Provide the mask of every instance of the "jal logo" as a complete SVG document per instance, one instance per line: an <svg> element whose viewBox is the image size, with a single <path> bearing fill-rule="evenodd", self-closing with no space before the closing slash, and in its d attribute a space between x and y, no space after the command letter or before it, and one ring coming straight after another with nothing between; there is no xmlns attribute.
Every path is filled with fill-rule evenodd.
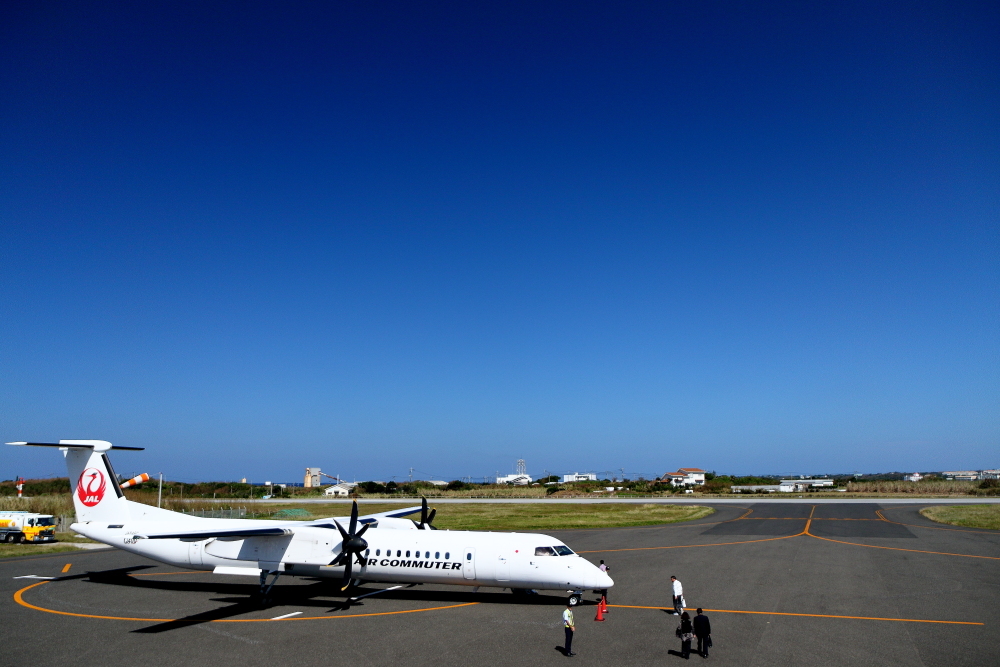
<svg viewBox="0 0 1000 667"><path fill-rule="evenodd" d="M94 468L87 468L81 475L78 481L77 488L77 495L79 499L85 506L92 507L100 503L105 493L107 482L106 478L103 472Z"/></svg>

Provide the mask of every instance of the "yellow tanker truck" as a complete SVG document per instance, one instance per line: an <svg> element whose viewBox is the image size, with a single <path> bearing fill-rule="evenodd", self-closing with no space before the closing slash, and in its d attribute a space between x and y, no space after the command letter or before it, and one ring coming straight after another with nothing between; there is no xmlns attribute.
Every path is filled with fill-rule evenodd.
<svg viewBox="0 0 1000 667"><path fill-rule="evenodd" d="M55 521L53 516L22 511L0 511L0 541L9 543L20 542L54 542Z"/></svg>

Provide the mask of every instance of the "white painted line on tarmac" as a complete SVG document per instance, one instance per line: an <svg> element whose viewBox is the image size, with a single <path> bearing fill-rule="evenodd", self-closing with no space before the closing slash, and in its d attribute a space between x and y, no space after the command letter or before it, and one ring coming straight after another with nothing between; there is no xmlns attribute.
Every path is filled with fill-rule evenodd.
<svg viewBox="0 0 1000 667"><path fill-rule="evenodd" d="M356 601L370 596L379 594L384 592L393 590L403 588L403 585L399 585L384 589L383 589L364 595L350 598L350 601Z"/></svg>
<svg viewBox="0 0 1000 667"><path fill-rule="evenodd" d="M13 579L29 579L50 580L54 580L58 577L47 577L35 575L24 575L20 576L13 577Z"/></svg>
<svg viewBox="0 0 1000 667"><path fill-rule="evenodd" d="M294 612L276 617L275 617L269 620L280 620L292 617L304 613L300 611L296 611L298 612Z"/></svg>

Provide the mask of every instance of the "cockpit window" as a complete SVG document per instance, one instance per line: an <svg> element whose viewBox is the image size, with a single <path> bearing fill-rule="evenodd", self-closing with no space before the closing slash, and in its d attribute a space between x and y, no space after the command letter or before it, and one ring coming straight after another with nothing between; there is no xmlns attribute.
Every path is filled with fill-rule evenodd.
<svg viewBox="0 0 1000 667"><path fill-rule="evenodd" d="M534 555L537 556L555 556L556 554L555 550L551 547L539 546L541 547L536 547Z"/></svg>
<svg viewBox="0 0 1000 667"><path fill-rule="evenodd" d="M556 552L559 556L572 555L575 553L567 547L563 545L558 546L554 547Z"/></svg>

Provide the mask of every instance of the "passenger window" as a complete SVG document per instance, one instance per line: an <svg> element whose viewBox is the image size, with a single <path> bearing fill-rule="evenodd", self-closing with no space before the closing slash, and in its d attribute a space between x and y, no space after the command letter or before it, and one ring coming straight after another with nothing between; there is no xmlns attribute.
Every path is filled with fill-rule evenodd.
<svg viewBox="0 0 1000 667"><path fill-rule="evenodd" d="M467 560L471 561L472 554L471 553L467 553Z"/></svg>
<svg viewBox="0 0 1000 667"><path fill-rule="evenodd" d="M440 552L435 552L435 559L439 559L440 557Z"/></svg>
<svg viewBox="0 0 1000 667"><path fill-rule="evenodd" d="M422 557L421 556L419 551L416 551L415 553L415 557L418 558Z"/></svg>
<svg viewBox="0 0 1000 667"><path fill-rule="evenodd" d="M450 558L450 552L445 552L445 560L449 560Z"/></svg>
<svg viewBox="0 0 1000 667"><path fill-rule="evenodd" d="M425 558L430 558L430 552L428 551L429 552L425 552Z"/></svg>
<svg viewBox="0 0 1000 667"><path fill-rule="evenodd" d="M398 556L396 557L401 557L401 550L397 550L396 555Z"/></svg>
<svg viewBox="0 0 1000 667"><path fill-rule="evenodd" d="M410 550L407 550L406 553L406 557L410 557Z"/></svg>
<svg viewBox="0 0 1000 667"><path fill-rule="evenodd" d="M380 556L380 549L377 549L376 551L376 555L377 557Z"/></svg>
<svg viewBox="0 0 1000 667"><path fill-rule="evenodd" d="M541 546L536 548L534 554L536 556L555 556L556 554L555 550L550 547Z"/></svg>

